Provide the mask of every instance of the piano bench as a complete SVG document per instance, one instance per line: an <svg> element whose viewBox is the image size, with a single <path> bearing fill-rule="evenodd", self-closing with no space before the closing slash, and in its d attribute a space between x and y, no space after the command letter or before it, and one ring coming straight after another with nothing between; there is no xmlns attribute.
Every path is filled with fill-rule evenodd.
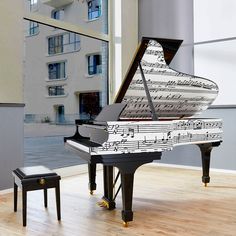
<svg viewBox="0 0 236 236"><path fill-rule="evenodd" d="M40 190L40 189L44 190L44 205L46 209L47 207L47 189L50 188L55 188L56 198L57 216L58 220L61 220L60 199L60 185L59 180L60 182L61 177L54 172L47 168L43 166L31 166L33 167L28 167L18 168L12 172L14 179L14 210L16 213L17 209L17 198L18 188L19 186L22 190L22 210L23 222L23 226L26 226L27 199L27 191Z"/></svg>

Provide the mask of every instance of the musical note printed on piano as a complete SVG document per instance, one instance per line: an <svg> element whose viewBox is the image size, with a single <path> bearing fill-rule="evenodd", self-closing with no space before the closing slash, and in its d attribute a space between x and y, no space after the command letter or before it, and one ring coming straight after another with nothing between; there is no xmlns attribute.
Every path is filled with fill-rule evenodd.
<svg viewBox="0 0 236 236"><path fill-rule="evenodd" d="M174 146L193 143L194 144L204 142L213 142L222 140L222 120L218 119L191 119L187 120L158 121L141 121L137 122L133 121L132 122L124 121L111 121L107 122L108 125L107 130L113 131L116 126L116 132L110 132L107 141L100 147L92 148L93 154L116 153L150 152L159 151L161 152L173 149Z"/></svg>

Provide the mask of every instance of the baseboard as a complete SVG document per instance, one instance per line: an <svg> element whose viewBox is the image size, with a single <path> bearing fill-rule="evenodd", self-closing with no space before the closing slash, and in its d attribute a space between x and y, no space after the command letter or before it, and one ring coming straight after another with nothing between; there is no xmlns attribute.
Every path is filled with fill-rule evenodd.
<svg viewBox="0 0 236 236"><path fill-rule="evenodd" d="M0 190L0 195L8 194L9 193L13 193L13 188L8 189Z"/></svg>
<svg viewBox="0 0 236 236"><path fill-rule="evenodd" d="M200 170L201 172L202 168L202 167L191 166L183 165L169 164L153 162L151 163L146 164L148 165L161 166L171 168L187 169L194 170ZM236 174L236 170L220 169L214 168L210 168L210 171L216 172L232 174Z"/></svg>

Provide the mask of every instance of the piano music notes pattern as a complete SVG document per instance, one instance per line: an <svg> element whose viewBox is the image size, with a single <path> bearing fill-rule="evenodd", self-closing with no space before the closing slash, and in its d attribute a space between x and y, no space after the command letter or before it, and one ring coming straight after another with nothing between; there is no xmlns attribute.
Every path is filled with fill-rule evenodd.
<svg viewBox="0 0 236 236"><path fill-rule="evenodd" d="M222 119L189 119L187 120L158 121L141 121L137 122L135 121L131 122L125 121L113 121L107 122L106 132L108 132L108 140L98 147L91 147L91 154L94 155L128 153L151 152L160 152L172 150L174 146L188 144L195 144L222 141Z"/></svg>
<svg viewBox="0 0 236 236"><path fill-rule="evenodd" d="M162 46L154 40L150 40L146 50L141 61L141 64L156 113L159 118L170 119L176 119L200 114L204 110L206 110L216 97L218 93L218 87L214 82L207 79L194 76L175 71L168 66L165 61ZM139 68L138 68L127 90L122 102L128 104L120 116L120 120L135 119L151 119L151 113L146 96L142 79Z"/></svg>

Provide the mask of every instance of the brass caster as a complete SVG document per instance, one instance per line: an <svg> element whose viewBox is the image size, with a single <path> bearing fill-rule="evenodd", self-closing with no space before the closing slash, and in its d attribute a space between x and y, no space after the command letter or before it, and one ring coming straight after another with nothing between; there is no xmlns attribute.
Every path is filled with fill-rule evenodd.
<svg viewBox="0 0 236 236"><path fill-rule="evenodd" d="M94 193L92 189L90 192L90 195L94 195L92 194Z"/></svg>
<svg viewBox="0 0 236 236"><path fill-rule="evenodd" d="M204 186L207 187L207 183L204 183Z"/></svg>
<svg viewBox="0 0 236 236"><path fill-rule="evenodd" d="M124 227L128 227L128 222L123 221L123 225Z"/></svg>

